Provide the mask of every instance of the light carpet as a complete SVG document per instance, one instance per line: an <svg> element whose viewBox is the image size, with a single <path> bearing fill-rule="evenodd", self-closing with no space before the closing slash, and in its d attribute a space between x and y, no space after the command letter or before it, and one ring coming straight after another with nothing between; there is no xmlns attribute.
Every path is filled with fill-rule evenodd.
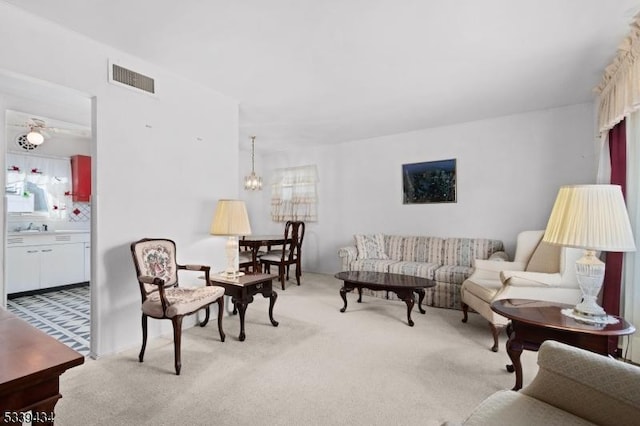
<svg viewBox="0 0 640 426"><path fill-rule="evenodd" d="M349 293L346 313L338 312L343 305L339 292L342 283L329 275L304 273L301 287L289 281L286 291L279 290L273 316L281 324L274 328L268 320L268 300L258 294L246 311L246 341L239 342L239 317L225 315L224 328L228 339L220 343L215 319L203 328L195 327L184 331L182 346L182 369L180 377L173 374L173 344L170 338L158 338L148 344L144 364L137 361L138 347L97 360L87 359L84 365L71 369L61 376L61 399L56 407L56 424L63 425L354 425L439 425L446 420L461 421L485 398L496 391L513 387L515 377L504 369L508 361L504 347L505 335L497 354L489 350L492 340L486 321L474 313L464 325L461 311L431 308L423 316L415 306L412 315L416 326L408 327L406 320L406 305L402 302L363 296L363 304L356 303L357 294ZM537 372L536 353L525 351L522 356L525 386Z"/></svg>

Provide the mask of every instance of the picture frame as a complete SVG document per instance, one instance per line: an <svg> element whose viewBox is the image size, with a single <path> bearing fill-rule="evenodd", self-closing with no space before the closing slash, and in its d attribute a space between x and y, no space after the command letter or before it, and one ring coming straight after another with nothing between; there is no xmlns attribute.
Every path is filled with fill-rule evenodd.
<svg viewBox="0 0 640 426"><path fill-rule="evenodd" d="M456 173L456 159L441 160L406 164L402 164L403 198L403 204L447 203L453 203L457 202Z"/></svg>

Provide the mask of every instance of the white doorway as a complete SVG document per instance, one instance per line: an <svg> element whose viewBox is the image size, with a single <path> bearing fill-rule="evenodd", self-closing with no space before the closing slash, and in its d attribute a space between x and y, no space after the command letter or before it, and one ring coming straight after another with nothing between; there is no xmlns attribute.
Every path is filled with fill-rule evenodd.
<svg viewBox="0 0 640 426"><path fill-rule="evenodd" d="M71 89L0 71L0 107L4 131L0 138L4 143L2 164L7 171L3 175L5 187L3 226L3 252L4 278L1 290L3 305L15 314L85 355L90 354L91 340L91 304L90 295L92 223L90 199L76 197L70 163L73 156L93 157L95 140L92 136L92 98ZM42 144L31 144L26 134L34 129L45 137ZM22 203L26 200L26 207L9 201L10 195ZM23 186L12 184L11 180L22 182ZM69 167L69 173L60 170Z"/></svg>

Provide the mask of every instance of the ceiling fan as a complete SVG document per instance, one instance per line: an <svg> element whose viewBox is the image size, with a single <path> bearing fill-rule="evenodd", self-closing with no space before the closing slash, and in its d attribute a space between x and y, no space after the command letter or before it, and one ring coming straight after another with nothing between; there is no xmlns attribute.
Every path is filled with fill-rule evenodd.
<svg viewBox="0 0 640 426"><path fill-rule="evenodd" d="M90 137L90 131L85 129L77 128L64 128L52 126L48 126L44 120L37 118L29 118L23 123L8 123L9 126L27 129L26 133L19 135L17 142L20 146L26 149L33 149L42 144L45 140L50 138L52 134L64 134L79 137Z"/></svg>

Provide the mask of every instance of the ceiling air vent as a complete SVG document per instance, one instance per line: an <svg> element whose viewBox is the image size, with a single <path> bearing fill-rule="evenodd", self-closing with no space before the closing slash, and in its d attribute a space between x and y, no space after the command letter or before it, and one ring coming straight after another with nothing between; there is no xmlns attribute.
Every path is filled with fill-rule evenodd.
<svg viewBox="0 0 640 426"><path fill-rule="evenodd" d="M118 83L137 89L144 91L151 94L155 94L155 82L152 78L112 63L110 71L110 81Z"/></svg>

